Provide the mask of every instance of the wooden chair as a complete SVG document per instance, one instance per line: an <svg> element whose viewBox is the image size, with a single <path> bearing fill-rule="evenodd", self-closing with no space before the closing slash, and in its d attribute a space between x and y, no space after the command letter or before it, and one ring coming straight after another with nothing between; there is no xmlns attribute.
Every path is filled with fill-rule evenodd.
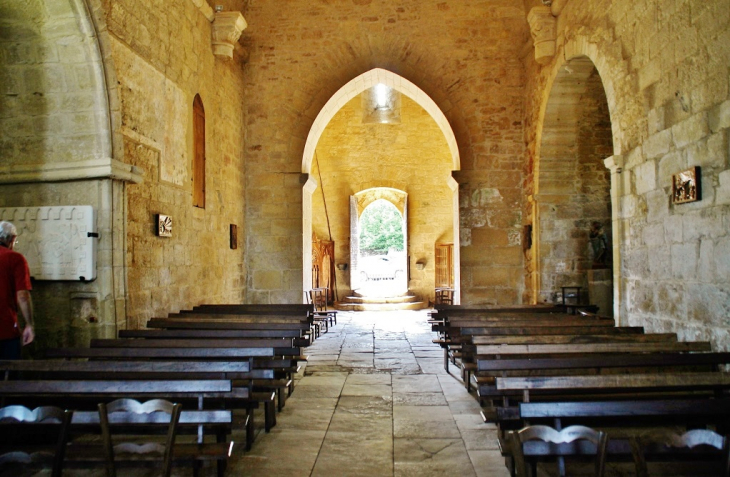
<svg viewBox="0 0 730 477"><path fill-rule="evenodd" d="M434 301L436 305L453 305L453 300L454 290L450 288L435 288L435 297Z"/></svg>
<svg viewBox="0 0 730 477"><path fill-rule="evenodd" d="M511 450L517 477L528 477L526 459L531 457L533 477L537 476L537 461L538 457L558 456L558 470L561 477L566 476L564 461L565 456L595 455L595 476L600 477L604 474L606 450L608 439L606 433L583 426L576 425L568 427L560 431L548 426L540 425L526 427L518 431L509 431L507 437ZM585 446L585 442L578 441L586 441L593 445ZM533 444L527 448L526 444Z"/></svg>
<svg viewBox="0 0 730 477"><path fill-rule="evenodd" d="M116 470L115 463L122 460L127 461L146 461L163 460L163 475L167 477L171 475L173 452L182 405L159 399L150 400L144 403L131 399L119 399L107 404L101 402L98 406L106 463L107 477L116 477ZM110 419L115 413L151 414L156 412L163 412L170 415L167 433L164 445L152 442L139 444L135 442L122 442L115 445L113 443Z"/></svg>
<svg viewBox="0 0 730 477"><path fill-rule="evenodd" d="M47 436L49 429L42 424L60 424L59 433L55 446L40 446L36 445L26 446L24 442L18 442L18 446L0 455L0 469L5 469L11 466L17 465L25 467L51 467L51 476L60 477L61 475L66 447L69 439L69 430L73 413L72 411L50 406L39 407L33 410L19 405L12 405L0 409L0 428L14 424L31 426L37 425L37 436ZM4 431L10 434L9 439L13 439L16 435L10 428Z"/></svg>
<svg viewBox="0 0 730 477"><path fill-rule="evenodd" d="M698 458L705 461L719 463L720 467L712 475L730 477L730 439L710 430L702 429L696 429L680 434L669 431L655 431L631 439L632 454L633 454L637 477L649 477L646 455L660 456L660 460L680 460L692 458Z"/></svg>

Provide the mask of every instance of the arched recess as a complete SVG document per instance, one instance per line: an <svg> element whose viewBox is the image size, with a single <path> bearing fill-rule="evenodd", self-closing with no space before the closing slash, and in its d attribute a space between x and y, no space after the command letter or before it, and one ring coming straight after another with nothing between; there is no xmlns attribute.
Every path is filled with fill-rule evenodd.
<svg viewBox="0 0 730 477"><path fill-rule="evenodd" d="M380 83L394 89L413 100L429 114L443 134L451 157L451 170L460 170L460 161L459 150L455 135L446 117L436 103L420 88L406 79L392 72L379 68L375 68L353 79L338 90L327 102L317 116L309 132L305 146L302 161L302 172L309 176L303 188L303 229L303 289L308 291L312 286L311 270L312 266L312 197L319 184L311 173L317 145L328 124L341 108L354 98L366 90ZM459 245L459 218L458 183L449 177L446 182L452 193L453 226L453 242ZM458 245L456 245L454 255L456 288L454 302L460 303L458 279L460 275Z"/></svg>
<svg viewBox="0 0 730 477"><path fill-rule="evenodd" d="M4 78L0 103L0 120L17 126L0 130L0 143L10 145L10 149L2 150L3 162L0 166L0 193L13 199L6 202L8 206L27 207L72 205L91 205L96 213L97 247L101 250L96 261L97 280L79 283L39 281L34 287L38 333L38 350L48 345L84 345L92 327L96 336L113 336L125 317L125 248L124 182L141 182L142 176L138 169L123 163L123 143L120 132L121 114L102 0L47 0L43 2L4 2L0 16L0 29L4 30L0 50L14 53L0 56L0 77Z"/></svg>
<svg viewBox="0 0 730 477"><path fill-rule="evenodd" d="M601 314L613 315L615 309L612 282L615 278L612 267L613 260L611 244L616 238L613 233L613 215L612 202L618 199L612 196L611 174L604 164L605 158L613 156L614 142L609 106L602 79L592 60L586 56L576 56L558 68L549 88L549 95L545 105L538 142L538 160L535 167L534 224L535 245L533 249L533 261L536 265L535 278L536 301L554 301L564 286L578 286L589 292L591 302L599 305ZM601 226L605 235L591 233L594 223ZM595 250L605 246L605 257L597 257Z"/></svg>

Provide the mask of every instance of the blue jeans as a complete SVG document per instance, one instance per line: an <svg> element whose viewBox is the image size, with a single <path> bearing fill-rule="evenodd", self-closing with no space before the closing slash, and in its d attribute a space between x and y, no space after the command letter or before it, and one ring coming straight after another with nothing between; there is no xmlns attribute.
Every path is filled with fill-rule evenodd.
<svg viewBox="0 0 730 477"><path fill-rule="evenodd" d="M16 360L21 359L21 350L22 346L20 337L6 340L0 340L0 359L5 360Z"/></svg>

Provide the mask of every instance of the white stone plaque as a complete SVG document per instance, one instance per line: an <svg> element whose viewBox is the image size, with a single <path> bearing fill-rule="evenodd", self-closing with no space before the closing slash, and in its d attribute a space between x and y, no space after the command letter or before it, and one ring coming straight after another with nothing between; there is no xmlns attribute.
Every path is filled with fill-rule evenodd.
<svg viewBox="0 0 730 477"><path fill-rule="evenodd" d="M96 253L98 237L95 231L95 213L92 206L57 206L53 207L32 207L0 208L0 220L11 221L18 228L18 242L14 248L27 258L32 278L39 280L74 280L89 281L96 278Z"/></svg>

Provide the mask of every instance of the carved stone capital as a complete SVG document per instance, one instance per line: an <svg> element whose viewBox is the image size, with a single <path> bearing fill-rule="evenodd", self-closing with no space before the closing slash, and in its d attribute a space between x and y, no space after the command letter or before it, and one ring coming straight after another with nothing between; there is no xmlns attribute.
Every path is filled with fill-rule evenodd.
<svg viewBox="0 0 730 477"><path fill-rule="evenodd" d="M552 14L550 6L536 6L531 9L527 17L533 39L535 50L535 59L540 64L547 64L555 54L556 50L556 30L557 20Z"/></svg>
<svg viewBox="0 0 730 477"><path fill-rule="evenodd" d="M622 172L624 165L624 157L621 155L615 155L604 159L604 165L610 170L611 174L619 174Z"/></svg>
<svg viewBox="0 0 730 477"><path fill-rule="evenodd" d="M247 27L247 23L240 12L228 11L223 12L216 12L212 27L213 38L212 43L214 55L226 60L233 58L234 47L240 37L243 30Z"/></svg>

